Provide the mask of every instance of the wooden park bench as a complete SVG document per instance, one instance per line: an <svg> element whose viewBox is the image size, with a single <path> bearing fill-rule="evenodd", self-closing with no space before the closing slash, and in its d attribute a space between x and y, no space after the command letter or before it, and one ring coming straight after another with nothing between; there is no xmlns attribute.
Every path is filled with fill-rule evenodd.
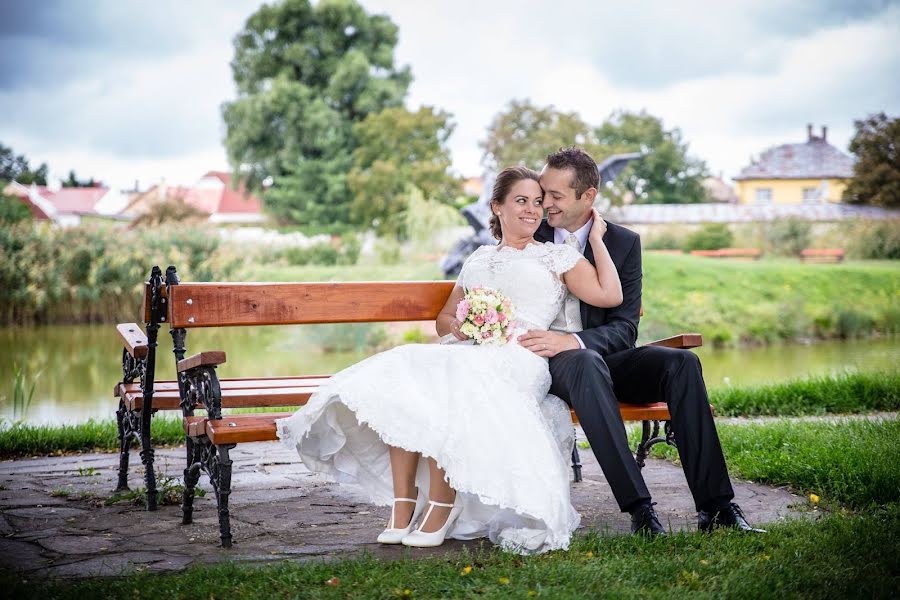
<svg viewBox="0 0 900 600"><path fill-rule="evenodd" d="M181 410L186 434L187 463L184 473L183 524L192 523L194 491L202 470L208 475L216 497L222 546L232 546L229 509L232 463L228 452L239 443L277 440L275 421L290 415L285 412L222 415L224 408L303 406L329 375L313 376L218 379L216 367L226 361L225 351L205 351L185 358L186 335L190 328L211 327L414 321L434 320L454 287L453 281L310 283L180 283L174 267L169 267L165 275L155 266L145 287L144 312L146 336L138 324L122 324L117 327L123 344L123 381L116 386L120 446L119 489L126 489L131 440L139 440L145 472L148 510L156 510L157 496L154 468L154 452L150 438L151 415L159 410ZM658 443L676 444L669 411L664 402L645 405L619 404L623 421L642 421L642 436L636 450L636 461L642 467L651 447ZM160 325L169 324L178 377L175 381L155 381L155 366ZM673 348L693 348L702 345L700 334L682 334L652 343ZM581 466L576 445L572 455L575 481L581 481ZM206 411L203 415L194 414L197 409Z"/></svg>
<svg viewBox="0 0 900 600"><path fill-rule="evenodd" d="M803 262L830 263L839 263L843 261L845 252L842 248L808 248L802 250L800 254L800 260Z"/></svg>
<svg viewBox="0 0 900 600"><path fill-rule="evenodd" d="M744 260L759 260L763 254L759 248L723 248L716 250L693 250L689 253L694 256L716 258L726 258Z"/></svg>

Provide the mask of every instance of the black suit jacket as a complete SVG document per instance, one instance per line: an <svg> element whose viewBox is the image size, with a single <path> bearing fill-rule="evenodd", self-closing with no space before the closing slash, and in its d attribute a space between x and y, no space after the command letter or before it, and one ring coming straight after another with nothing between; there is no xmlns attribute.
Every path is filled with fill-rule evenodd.
<svg viewBox="0 0 900 600"><path fill-rule="evenodd" d="M617 307L608 309L600 308L581 302L581 313L583 330L578 334L586 348L594 350L604 356L634 347L637 339L641 305L642 283L641 248L639 234L613 223L607 222L608 228L603 238L621 280L623 295L623 303ZM542 242L554 242L554 230L544 219L534 236L536 240ZM589 241L583 254L591 264L595 264L593 251Z"/></svg>

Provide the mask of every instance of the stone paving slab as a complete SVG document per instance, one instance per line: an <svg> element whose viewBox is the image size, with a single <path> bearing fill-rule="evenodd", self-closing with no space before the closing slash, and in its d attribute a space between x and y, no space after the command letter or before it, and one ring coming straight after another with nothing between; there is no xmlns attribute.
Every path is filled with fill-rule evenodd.
<svg viewBox="0 0 900 600"><path fill-rule="evenodd" d="M385 558L420 557L457 552L464 547L475 548L486 541L448 541L444 546L430 550L381 545L373 542L389 518L389 508L370 505L355 487L336 484L306 470L294 453L275 443L241 444L230 453L234 462L231 512L234 547L229 550L219 547L218 524L214 496L204 474L199 485L208 493L195 499L194 523L182 526L180 506L162 506L154 514L126 502L106 506L117 480L118 455L101 453L0 462L0 565L23 572L56 577L116 576L138 571L178 571L191 565L230 560L257 562L351 556L363 551ZM618 511L610 489L590 450L581 450L584 481L572 485L573 503L582 515L582 529L591 528L610 534L629 532L629 516ZM696 530L696 515L682 469L663 460L649 459L644 474L663 524L673 530ZM801 501L787 490L735 480L736 498L753 524L760 524L809 515L790 506ZM184 447L156 451L157 479L182 477ZM134 490L142 486L143 469L134 452L128 485Z"/></svg>

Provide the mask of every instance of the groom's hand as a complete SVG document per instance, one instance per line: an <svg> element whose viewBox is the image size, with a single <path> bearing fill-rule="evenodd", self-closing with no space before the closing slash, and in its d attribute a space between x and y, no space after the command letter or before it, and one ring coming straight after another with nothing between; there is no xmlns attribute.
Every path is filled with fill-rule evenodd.
<svg viewBox="0 0 900 600"><path fill-rule="evenodd" d="M521 346L531 351L540 356L549 358L554 356L559 353L567 350L580 349L581 347L574 335L570 334L555 332L538 330L530 330L517 338Z"/></svg>

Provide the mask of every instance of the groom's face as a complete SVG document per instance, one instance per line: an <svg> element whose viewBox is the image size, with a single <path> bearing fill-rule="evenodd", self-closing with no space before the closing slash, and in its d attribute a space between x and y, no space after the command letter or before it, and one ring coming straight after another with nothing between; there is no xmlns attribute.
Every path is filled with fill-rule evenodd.
<svg viewBox="0 0 900 600"><path fill-rule="evenodd" d="M591 193L584 193L580 198L576 197L576 191L573 186L574 172L571 168L561 169L550 168L545 166L540 176L540 184L544 192L544 208L546 212L548 224L555 228L562 228L572 232L576 231L584 225L590 219L592 203Z"/></svg>

